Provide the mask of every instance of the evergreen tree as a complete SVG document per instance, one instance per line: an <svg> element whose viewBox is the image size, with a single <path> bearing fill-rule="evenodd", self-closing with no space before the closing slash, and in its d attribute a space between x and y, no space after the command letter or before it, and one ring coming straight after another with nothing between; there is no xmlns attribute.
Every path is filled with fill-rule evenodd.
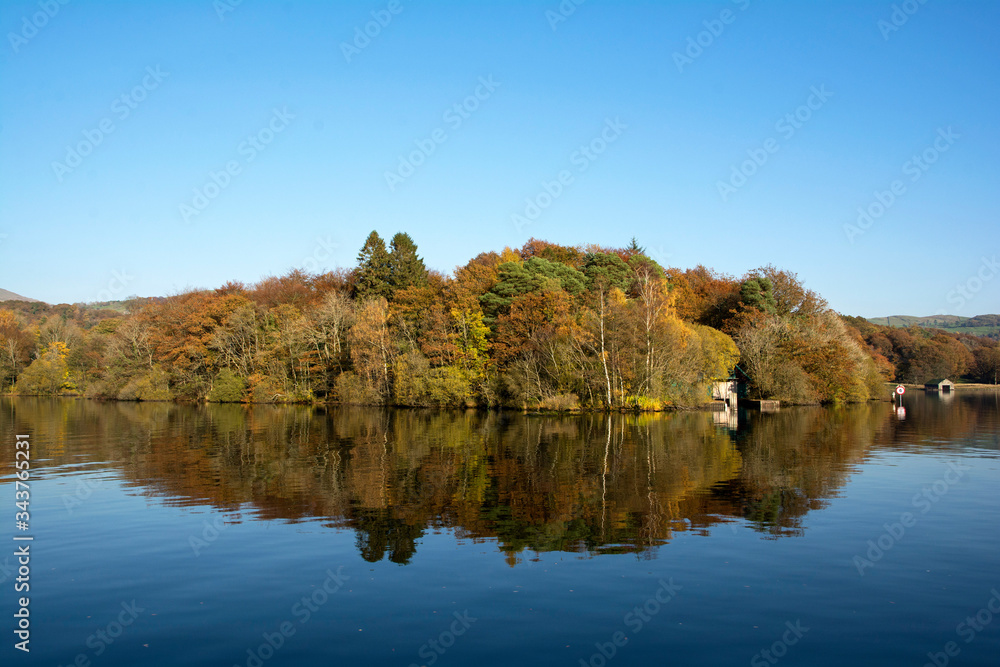
<svg viewBox="0 0 1000 667"><path fill-rule="evenodd" d="M638 255L645 255L645 247L639 245L637 238L633 236L631 239L629 246L625 249L624 254L629 258Z"/></svg>
<svg viewBox="0 0 1000 667"><path fill-rule="evenodd" d="M363 299L383 297L388 299L392 295L390 256L383 240L376 231L372 231L359 253L354 288L354 296L358 299Z"/></svg>
<svg viewBox="0 0 1000 667"><path fill-rule="evenodd" d="M773 293L773 286L771 281L767 277L759 276L753 276L741 282L740 291L740 299L747 306L768 314L772 315L776 313L776 305Z"/></svg>
<svg viewBox="0 0 1000 667"><path fill-rule="evenodd" d="M546 289L563 290L574 296L586 290L586 276L577 270L562 264L537 257L533 257L523 263L515 262L507 262L500 265L497 271L498 279L496 285L488 292L479 298L488 322L492 323L498 314L506 313L515 298L531 292L539 292Z"/></svg>
<svg viewBox="0 0 1000 667"><path fill-rule="evenodd" d="M613 287L626 291L635 279L632 268L627 264L616 254L612 253L595 252L586 254L583 271L587 278L589 286L598 286L605 289Z"/></svg>
<svg viewBox="0 0 1000 667"><path fill-rule="evenodd" d="M397 232L391 240L391 252L389 256L389 264L390 272L389 283L394 291L413 286L424 286L427 282L427 270L422 259L417 254L417 246L410 236L403 232Z"/></svg>

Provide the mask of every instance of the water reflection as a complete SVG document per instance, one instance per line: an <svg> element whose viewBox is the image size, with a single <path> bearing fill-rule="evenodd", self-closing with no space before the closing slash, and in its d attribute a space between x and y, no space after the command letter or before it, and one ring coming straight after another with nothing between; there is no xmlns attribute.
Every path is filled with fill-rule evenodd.
<svg viewBox="0 0 1000 667"><path fill-rule="evenodd" d="M997 417L975 402L994 399L957 397L948 404L923 398L910 406L910 419L900 422L888 403L836 408L806 408L722 416L709 413L556 417L500 413L360 409L327 409L292 406L184 406L166 403L99 403L85 400L2 399L4 430L31 433L37 468L48 474L79 465L111 469L138 493L172 505L209 506L262 520L315 521L332 529L356 531L358 551L369 561L409 562L424 532L443 529L470 540L495 540L512 565L528 550L603 553L633 552L648 557L680 531L706 532L716 524L743 520L769 538L801 534L804 517L835 495L873 446L898 447L919 417L922 437L952 438L976 430L977 420ZM6 457L1 472L10 475L10 457Z"/></svg>

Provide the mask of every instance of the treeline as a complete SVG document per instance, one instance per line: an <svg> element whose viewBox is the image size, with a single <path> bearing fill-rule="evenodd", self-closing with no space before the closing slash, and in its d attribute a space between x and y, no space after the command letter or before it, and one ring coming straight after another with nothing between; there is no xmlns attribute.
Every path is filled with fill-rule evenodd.
<svg viewBox="0 0 1000 667"><path fill-rule="evenodd" d="M891 371L890 379L906 383L923 383L934 378L962 378L996 385L1000 374L1000 343L987 337L961 333L949 333L942 330L923 327L915 325L904 329L873 324L860 317L848 317L844 319L861 334L872 356L881 367Z"/></svg>
<svg viewBox="0 0 1000 667"><path fill-rule="evenodd" d="M924 369L902 353L886 354L856 320L844 321L792 274L767 265L736 280L701 267L684 271L660 266L634 240L628 248L568 247L533 239L520 248L480 254L449 276L427 270L411 237L398 232L388 245L373 231L360 251L356 268L315 275L295 271L251 285L232 282L213 290L193 291L166 298L130 300L125 314L77 307L8 303L0 311L0 380L7 391L25 395L79 394L106 399L238 402L329 402L410 406L502 406L533 409L658 409L701 405L710 400L713 382L741 372L754 396L802 403L863 401L883 395L882 382ZM969 337L950 337L971 356L951 368L965 372L975 354Z"/></svg>

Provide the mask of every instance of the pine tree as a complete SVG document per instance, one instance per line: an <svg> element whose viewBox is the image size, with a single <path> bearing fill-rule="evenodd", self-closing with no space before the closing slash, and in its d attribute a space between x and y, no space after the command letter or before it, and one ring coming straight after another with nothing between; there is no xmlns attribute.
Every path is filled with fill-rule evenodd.
<svg viewBox="0 0 1000 667"><path fill-rule="evenodd" d="M390 283L391 275L391 258L382 239L376 231L372 231L359 253L354 288L354 296L358 299L365 299L383 297L388 299L391 295L393 290Z"/></svg>
<svg viewBox="0 0 1000 667"><path fill-rule="evenodd" d="M631 239L629 246L625 250L625 254L629 257L645 254L645 247L639 245L637 238L633 236Z"/></svg>
<svg viewBox="0 0 1000 667"><path fill-rule="evenodd" d="M417 254L417 245L407 233L397 232L391 240L391 252L389 256L390 277L389 281L394 291L412 286L424 286L427 282L427 270L422 259Z"/></svg>

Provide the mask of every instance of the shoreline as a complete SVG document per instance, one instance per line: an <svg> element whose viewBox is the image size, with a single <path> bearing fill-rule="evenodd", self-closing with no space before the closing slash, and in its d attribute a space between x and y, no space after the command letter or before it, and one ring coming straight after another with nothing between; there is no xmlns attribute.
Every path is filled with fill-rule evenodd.
<svg viewBox="0 0 1000 667"><path fill-rule="evenodd" d="M727 411L728 407L718 410L718 401L692 406L672 406L657 408L626 407L609 409L599 408L581 408L563 409L473 405L459 406L429 405L411 405L325 401L252 401L224 402L203 400L199 401L188 401L176 398L145 400L89 397L83 394L35 395L5 393L0 395L7 398L39 398L84 400L102 403L170 403L180 405L296 406L325 407L348 407L417 410L506 411L528 414L572 415L595 414L642 414L699 412L714 413ZM744 399L737 403L736 409L760 411L759 403L778 403L777 409L795 407L827 407L889 402L889 399L872 398L865 401L821 402L800 402L766 399ZM767 408L765 412L775 408Z"/></svg>

